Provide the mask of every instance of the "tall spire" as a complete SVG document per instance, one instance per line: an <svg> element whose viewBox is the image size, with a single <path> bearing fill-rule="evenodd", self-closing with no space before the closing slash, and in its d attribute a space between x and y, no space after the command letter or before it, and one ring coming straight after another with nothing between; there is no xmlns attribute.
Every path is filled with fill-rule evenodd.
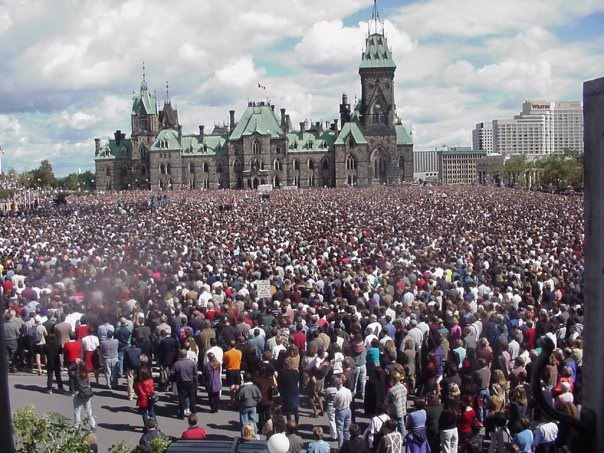
<svg viewBox="0 0 604 453"><path fill-rule="evenodd" d="M368 34L370 35L375 34L379 34L384 35L384 24L379 15L379 12L377 6L377 0L374 0L374 2L371 19L368 24Z"/></svg>
<svg viewBox="0 0 604 453"><path fill-rule="evenodd" d="M141 91L146 91L147 89L146 75L145 68L145 64L143 60L142 69L142 78L141 87Z"/></svg>
<svg viewBox="0 0 604 453"><path fill-rule="evenodd" d="M169 84L167 80L166 83L166 95L165 104L170 104L171 102L171 100L169 94Z"/></svg>

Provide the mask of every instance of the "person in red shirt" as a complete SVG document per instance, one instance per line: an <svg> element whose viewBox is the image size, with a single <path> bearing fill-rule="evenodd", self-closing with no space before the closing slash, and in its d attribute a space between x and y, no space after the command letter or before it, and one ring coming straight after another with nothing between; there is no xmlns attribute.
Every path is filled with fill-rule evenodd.
<svg viewBox="0 0 604 453"><path fill-rule="evenodd" d="M472 395L467 394L462 397L462 405L463 409L459 416L458 421L459 445L463 445L465 441L470 439L472 435L472 428L473 424L476 419L476 413L472 406L473 399Z"/></svg>
<svg viewBox="0 0 604 453"><path fill-rule="evenodd" d="M296 323L296 332L292 334L293 340L294 338L294 343L298 348L300 351L304 352L306 349L306 344L307 340L305 332L303 330L303 326L301 322Z"/></svg>
<svg viewBox="0 0 604 453"><path fill-rule="evenodd" d="M205 430L201 427L197 425L198 421L197 414L192 412L188 417L189 428L182 433L181 439L189 439L202 440L206 438L206 434Z"/></svg>
<svg viewBox="0 0 604 453"><path fill-rule="evenodd" d="M73 339L71 339L64 344L63 349L64 366L68 369L69 383L69 391L71 394L75 393L77 377L77 364L81 359L82 355L81 344L80 342Z"/></svg>

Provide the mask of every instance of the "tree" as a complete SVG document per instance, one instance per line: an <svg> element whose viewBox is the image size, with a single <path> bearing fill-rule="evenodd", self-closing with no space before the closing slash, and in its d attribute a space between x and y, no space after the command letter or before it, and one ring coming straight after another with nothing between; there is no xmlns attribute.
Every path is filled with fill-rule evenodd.
<svg viewBox="0 0 604 453"><path fill-rule="evenodd" d="M47 414L41 417L37 414L35 406L30 404L23 409L15 412L13 419L15 438L15 447L17 452L32 452L30 451L53 453L89 453L92 449L86 438L87 433L69 424L67 420L63 415L55 413Z"/></svg>
<svg viewBox="0 0 604 453"><path fill-rule="evenodd" d="M583 155L575 150L568 149L560 154L552 154L540 160L538 164L540 171L540 185L544 188L558 190L563 190L571 188L576 189L582 189L584 185L584 168Z"/></svg>
<svg viewBox="0 0 604 453"><path fill-rule="evenodd" d="M511 157L504 163L504 171L507 179L508 185L515 185L518 183L523 181L523 177L528 167L526 155L516 155Z"/></svg>

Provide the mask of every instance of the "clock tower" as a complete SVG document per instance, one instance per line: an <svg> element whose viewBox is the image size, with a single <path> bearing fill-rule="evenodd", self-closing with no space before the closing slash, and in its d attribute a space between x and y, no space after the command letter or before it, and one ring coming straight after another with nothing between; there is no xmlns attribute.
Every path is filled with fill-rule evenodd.
<svg viewBox="0 0 604 453"><path fill-rule="evenodd" d="M360 110L362 122L366 134L395 135L394 127L396 118L394 96L394 77L396 66L393 59L391 50L388 46L384 32L383 23L380 19L375 1L373 10L359 71L361 82L361 103Z"/></svg>

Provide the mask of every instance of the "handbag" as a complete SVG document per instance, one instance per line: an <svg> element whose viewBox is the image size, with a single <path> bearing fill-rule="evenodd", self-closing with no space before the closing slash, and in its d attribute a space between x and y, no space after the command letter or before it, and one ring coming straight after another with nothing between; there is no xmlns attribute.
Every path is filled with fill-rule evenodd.
<svg viewBox="0 0 604 453"><path fill-rule="evenodd" d="M88 387L80 387L78 391L78 397L82 399L88 399L94 396L93 391L91 387L87 386Z"/></svg>
<svg viewBox="0 0 604 453"><path fill-rule="evenodd" d="M154 392L148 395L148 401L149 405L155 405L159 400L160 399L158 394Z"/></svg>

